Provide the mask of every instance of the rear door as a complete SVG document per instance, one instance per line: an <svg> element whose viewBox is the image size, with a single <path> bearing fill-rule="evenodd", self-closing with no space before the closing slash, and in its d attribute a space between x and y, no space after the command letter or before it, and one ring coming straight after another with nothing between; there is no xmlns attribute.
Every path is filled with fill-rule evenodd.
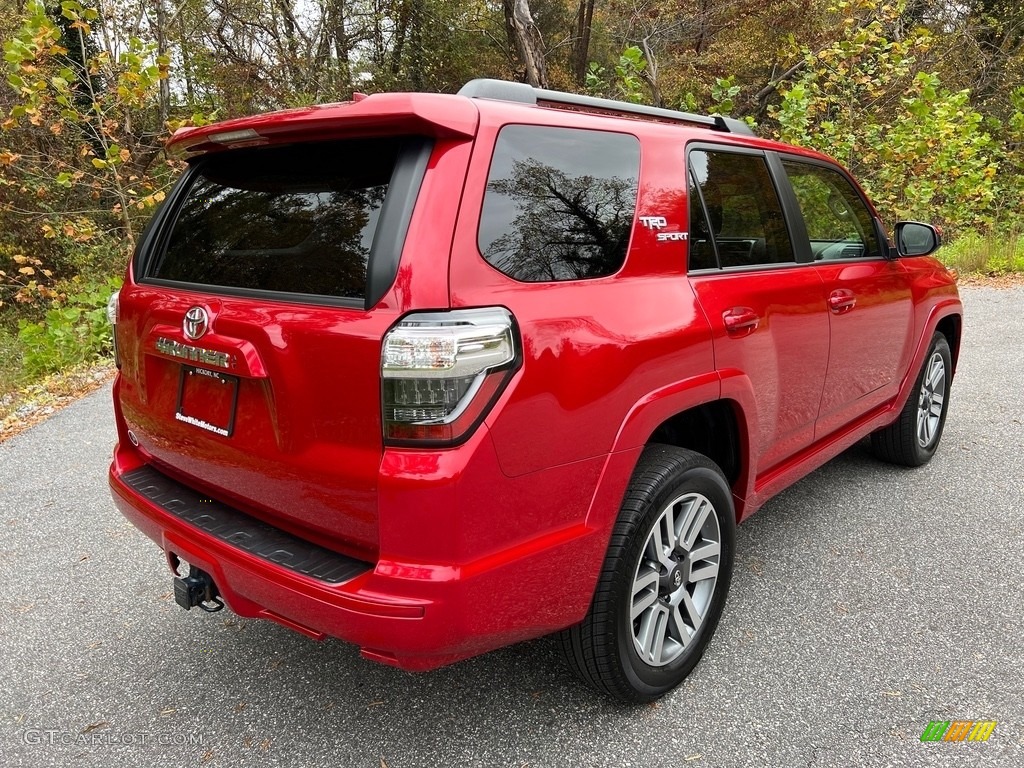
<svg viewBox="0 0 1024 768"><path fill-rule="evenodd" d="M885 259L887 247L879 238L873 214L857 190L841 170L823 163L786 158L782 162L806 226L814 258L815 269L825 286L829 322L830 356L816 429L817 438L824 437L892 398L899 388L901 373L907 367L913 330L912 301L907 273L899 260Z"/></svg>
<svg viewBox="0 0 1024 768"><path fill-rule="evenodd" d="M441 198L423 172L437 147L429 139L408 136L334 141L222 151L195 161L133 266L134 278L122 290L118 328L121 357L121 404L127 425L154 466L187 484L297 534L355 556L371 558L377 547L376 479L382 453L380 367L381 339L402 309L399 291L409 294L416 278L399 268L404 239L434 250L443 276L456 212L413 211L418 192ZM440 307L447 299L447 283L422 269L423 300Z"/></svg>
<svg viewBox="0 0 1024 768"><path fill-rule="evenodd" d="M806 243L795 242L769 170L769 160L763 152L700 145L688 151L690 227L689 265L691 281L713 330L716 367L723 376L723 397L747 397L744 407L755 414L749 440L759 475L811 444L828 358L828 326L821 278L808 261ZM741 391L736 389L744 381L750 385Z"/></svg>

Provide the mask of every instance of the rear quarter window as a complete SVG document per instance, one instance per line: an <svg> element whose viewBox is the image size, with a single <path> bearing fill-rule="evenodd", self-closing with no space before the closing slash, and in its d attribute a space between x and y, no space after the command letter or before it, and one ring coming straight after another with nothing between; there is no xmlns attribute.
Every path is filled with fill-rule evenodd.
<svg viewBox="0 0 1024 768"><path fill-rule="evenodd" d="M268 291L362 300L366 293L368 261L377 224L402 143L400 139L389 138L224 151L201 159L195 168L162 248L148 269L149 278L237 291Z"/></svg>
<svg viewBox="0 0 1024 768"><path fill-rule="evenodd" d="M619 270L625 261L636 206L641 147L636 137L624 134L579 129L510 125L501 129L496 141L481 213L478 243L485 260L506 275L523 282L564 281L608 276Z"/></svg>

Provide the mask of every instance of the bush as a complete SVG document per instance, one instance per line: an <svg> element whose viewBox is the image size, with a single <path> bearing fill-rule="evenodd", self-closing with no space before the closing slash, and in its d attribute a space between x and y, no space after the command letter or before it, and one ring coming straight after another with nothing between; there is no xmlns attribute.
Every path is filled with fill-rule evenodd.
<svg viewBox="0 0 1024 768"><path fill-rule="evenodd" d="M107 302L112 292L119 288L120 278L110 278L102 282L85 282L76 278L62 286L66 299L54 303L41 322L19 321L18 339L23 349L25 374L36 377L55 372L72 365L98 359L111 353L113 344L111 328L106 316Z"/></svg>
<svg viewBox="0 0 1024 768"><path fill-rule="evenodd" d="M14 390L24 382L24 365L22 348L16 336L0 326L0 398L4 393Z"/></svg>
<svg viewBox="0 0 1024 768"><path fill-rule="evenodd" d="M1017 231L994 231L986 234L982 234L972 231L962 235L941 249L938 254L944 263L961 271L988 274L1000 274L1014 272L1024 272L1024 234Z"/></svg>

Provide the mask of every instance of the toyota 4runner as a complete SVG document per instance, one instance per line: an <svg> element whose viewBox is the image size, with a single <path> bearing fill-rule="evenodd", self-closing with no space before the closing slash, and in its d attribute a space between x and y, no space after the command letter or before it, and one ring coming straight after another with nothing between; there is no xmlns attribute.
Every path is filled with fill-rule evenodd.
<svg viewBox="0 0 1024 768"><path fill-rule="evenodd" d="M569 664L597 689L622 700L649 701L676 686L697 663L719 620L734 564L734 527L775 494L867 435L880 458L913 467L929 460L940 440L961 337L962 310L953 276L932 256L939 234L927 224L899 222L890 241L878 215L846 170L818 153L757 138L742 122L540 90L521 84L477 79L454 95L387 93L179 131L169 145L187 158L189 167L142 237L121 291L111 300L119 372L113 388L118 441L108 479L121 512L164 549L180 605L273 620L314 638L339 637L358 645L364 657L410 670L427 670L522 640L558 631Z"/></svg>

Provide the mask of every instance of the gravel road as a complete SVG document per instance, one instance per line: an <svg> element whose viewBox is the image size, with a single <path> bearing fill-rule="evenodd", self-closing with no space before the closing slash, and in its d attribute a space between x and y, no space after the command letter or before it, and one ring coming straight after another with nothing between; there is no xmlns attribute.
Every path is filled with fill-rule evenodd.
<svg viewBox="0 0 1024 768"><path fill-rule="evenodd" d="M73 404L44 423L0 445L0 668L4 676L0 749L4 766L264 766L397 768L427 766L831 766L1024 765L1024 289L965 288L966 335L943 444L931 464L914 471L880 465L860 444L772 501L739 530L734 586L716 638L690 680L655 706L623 707L605 702L565 672L550 639L523 644L425 675L411 675L362 660L354 648L337 641L317 643L268 622L182 611L172 601L170 578L157 548L114 511L104 478L113 437L109 386ZM918 736L931 720L997 720L992 737L985 743L921 743Z"/></svg>

